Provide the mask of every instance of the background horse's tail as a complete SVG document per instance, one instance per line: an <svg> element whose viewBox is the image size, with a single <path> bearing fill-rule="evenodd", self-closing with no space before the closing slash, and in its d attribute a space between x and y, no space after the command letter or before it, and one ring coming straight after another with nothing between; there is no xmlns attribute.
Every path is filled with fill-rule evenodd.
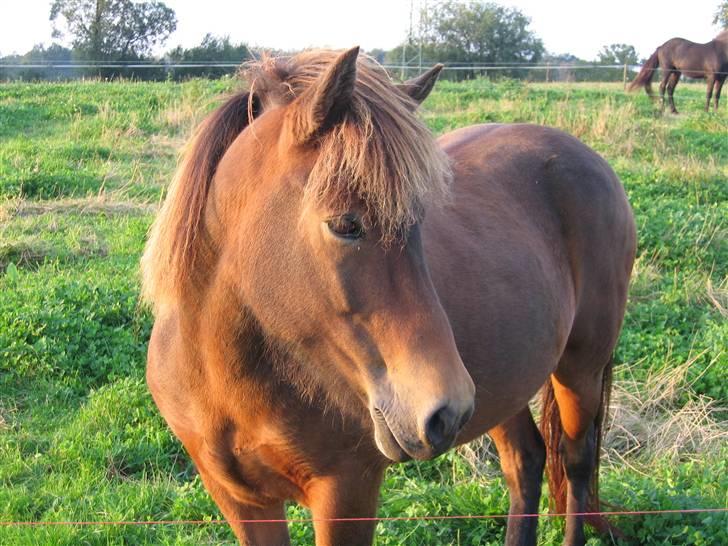
<svg viewBox="0 0 728 546"><path fill-rule="evenodd" d="M648 59L635 79L631 83L628 88L629 91L633 91L639 87L644 87L648 95L652 97L652 91L651 84L655 71L659 67L658 50L656 50L649 59Z"/></svg>
<svg viewBox="0 0 728 546"><path fill-rule="evenodd" d="M540 425L541 433L545 443L547 456L546 463L546 470L550 493L550 502L552 511L562 514L567 511L567 482L564 467L564 462L559 446L563 431L558 408L551 381L549 379L543 388L542 395L542 411ZM587 512L597 512L601 511L598 487L599 464L601 447L612 382L612 359L603 370L601 402L598 414L595 420L596 448L594 452L594 469L590 485ZM584 520L601 533L612 533L616 536L621 536L619 530L614 527L602 516L587 516Z"/></svg>

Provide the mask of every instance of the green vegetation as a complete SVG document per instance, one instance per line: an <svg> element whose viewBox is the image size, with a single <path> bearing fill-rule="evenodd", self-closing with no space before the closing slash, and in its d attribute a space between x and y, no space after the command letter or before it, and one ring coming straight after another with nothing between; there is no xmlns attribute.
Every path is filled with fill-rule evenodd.
<svg viewBox="0 0 728 546"><path fill-rule="evenodd" d="M138 303L137 264L154 211L174 168L176 153L194 123L234 82L222 80L175 83L136 83L10 84L0 86L0 521L61 521L219 519L219 514L182 449L159 416L144 383L145 350L152 318ZM443 82L427 103L423 116L436 133L481 122L530 122L557 126L577 136L606 156L625 184L638 221L639 249L628 312L618 352L612 426L607 435L601 481L603 498L620 508L635 510L728 507L728 420L719 408L728 406L728 138L728 108L716 114L702 113L703 85L680 85L677 96L682 116L659 116L645 95L625 95L617 84L530 84L481 80L466 83ZM410 463L390 469L382 494L380 516L500 514L507 510L507 494L488 441L481 441L427 463ZM0 527L0 543L7 545L62 544L231 544L234 538L225 524L196 525ZM728 544L728 515L705 514L615 518L619 527L645 545L682 544L711 545ZM501 544L504 520L381 523L377 532L378 545ZM541 545L558 544L561 521L545 518L541 524ZM311 543L311 526L291 524L294 544ZM291 505L290 517L307 517L303 509ZM592 535L589 544L609 543Z"/></svg>
<svg viewBox="0 0 728 546"><path fill-rule="evenodd" d="M436 59L441 62L464 66L471 64L506 64L537 63L543 58L545 51L542 40L529 28L531 20L518 9L480 0L441 0L421 8L417 20L417 43L411 33L406 42L385 53L384 58L387 63L399 65L415 51L425 59ZM463 70L443 73L443 77L460 80L473 78L474 72Z"/></svg>

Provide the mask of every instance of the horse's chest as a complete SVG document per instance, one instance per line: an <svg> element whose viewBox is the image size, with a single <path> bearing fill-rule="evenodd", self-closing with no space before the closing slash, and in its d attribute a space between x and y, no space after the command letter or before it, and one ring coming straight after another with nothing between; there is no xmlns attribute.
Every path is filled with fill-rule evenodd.
<svg viewBox="0 0 728 546"><path fill-rule="evenodd" d="M199 455L199 466L212 474L213 479L223 484L238 499L256 505L287 499L303 500L306 486L317 473L309 453L302 449L288 432L282 429L279 421L272 415L267 416L242 412L234 414L228 413L223 418L208 421L202 433L204 437L204 446Z"/></svg>

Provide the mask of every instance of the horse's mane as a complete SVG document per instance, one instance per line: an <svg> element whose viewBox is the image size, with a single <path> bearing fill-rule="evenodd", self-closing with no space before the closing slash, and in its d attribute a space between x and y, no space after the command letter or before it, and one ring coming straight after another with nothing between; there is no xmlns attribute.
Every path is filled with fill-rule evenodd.
<svg viewBox="0 0 728 546"><path fill-rule="evenodd" d="M728 42L728 29L725 29L719 33L714 39L714 41Z"/></svg>
<svg viewBox="0 0 728 546"><path fill-rule="evenodd" d="M371 221L377 224L384 245L392 244L406 227L418 220L425 201L441 201L447 194L450 173L447 159L424 124L413 114L416 104L394 86L382 67L369 57L360 56L357 62L357 79L350 106L341 122L317 139L318 157L306 185L304 199L346 207L353 196L365 204ZM305 52L291 57L269 57L245 66L243 73L248 88L234 96L202 122L187 147L163 207L151 231L142 261L144 298L156 305L177 299L193 278L201 276L205 265L211 265L214 242L208 240L203 221L207 197L218 164L227 149L259 111L290 104L315 82L338 56L336 51L317 50Z"/></svg>
<svg viewBox="0 0 728 546"><path fill-rule="evenodd" d="M306 187L306 199L335 202L348 196L357 196L365 203L381 231L385 243L394 240L401 227L409 225L417 219L423 200L426 196L438 198L444 196L449 171L447 161L424 124L412 113L416 105L393 85L385 70L369 57L361 56L358 61L356 85L349 109L344 120L318 140L319 155ZM338 52L317 50L303 53L291 58L273 58L246 65L245 75L254 93L260 92L263 102L288 103L307 89L338 56Z"/></svg>

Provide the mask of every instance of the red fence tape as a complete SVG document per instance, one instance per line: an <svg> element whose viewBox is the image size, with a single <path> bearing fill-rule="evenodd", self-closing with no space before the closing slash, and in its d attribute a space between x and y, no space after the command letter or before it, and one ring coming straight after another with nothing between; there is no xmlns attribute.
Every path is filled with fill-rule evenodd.
<svg viewBox="0 0 728 546"><path fill-rule="evenodd" d="M682 509L627 511L593 512L586 512L570 514L565 513L514 514L478 515L411 516L344 518L311 518L234 520L238 523L309 523L326 521L331 522L412 521L463 520L523 518L581 516L647 516L671 514L722 513L728 512L728 508L707 508L703 509ZM0 526L66 526L119 525L187 525L226 524L228 520L220 519L214 520L161 520L139 521L0 521Z"/></svg>

